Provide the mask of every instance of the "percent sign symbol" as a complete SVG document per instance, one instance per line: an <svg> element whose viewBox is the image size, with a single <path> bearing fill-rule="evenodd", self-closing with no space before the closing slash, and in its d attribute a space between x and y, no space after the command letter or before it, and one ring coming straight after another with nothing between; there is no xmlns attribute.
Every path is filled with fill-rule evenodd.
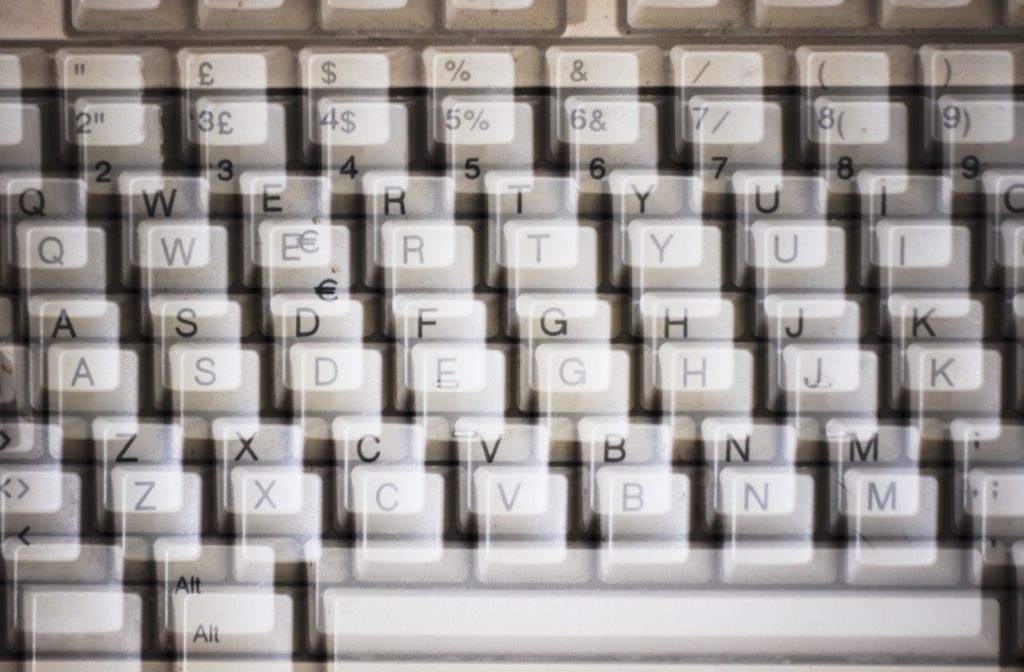
<svg viewBox="0 0 1024 672"><path fill-rule="evenodd" d="M470 109L463 112L463 118L470 123L470 130L475 131L478 127L480 130L487 131L490 127L490 122L485 118L485 114L483 110L474 110Z"/></svg>
<svg viewBox="0 0 1024 672"><path fill-rule="evenodd" d="M447 60L444 65L445 70L451 73L450 81L455 82L458 80L464 82L468 82L472 76L470 72L465 67L465 61L464 59L457 62L454 60Z"/></svg>

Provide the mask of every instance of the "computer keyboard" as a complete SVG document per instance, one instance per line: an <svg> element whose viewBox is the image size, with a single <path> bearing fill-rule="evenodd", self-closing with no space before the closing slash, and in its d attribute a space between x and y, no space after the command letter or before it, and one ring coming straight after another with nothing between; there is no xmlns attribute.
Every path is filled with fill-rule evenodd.
<svg viewBox="0 0 1024 672"><path fill-rule="evenodd" d="M1024 0L2 0L0 17L0 672L660 669L1007 669L1024 666Z"/></svg>

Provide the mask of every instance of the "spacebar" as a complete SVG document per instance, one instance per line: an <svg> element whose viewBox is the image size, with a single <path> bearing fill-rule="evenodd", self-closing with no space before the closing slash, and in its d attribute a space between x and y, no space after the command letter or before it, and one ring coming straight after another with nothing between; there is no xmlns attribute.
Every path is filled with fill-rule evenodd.
<svg viewBox="0 0 1024 672"><path fill-rule="evenodd" d="M478 591L437 593L374 591L337 588L324 591L325 622L333 653L338 658L379 655L468 655L513 657L547 655L623 657L698 656L877 657L881 655L918 658L995 659L999 653L999 602L972 592L915 593L808 592L798 595L779 593L696 592L682 593L620 592L613 593Z"/></svg>

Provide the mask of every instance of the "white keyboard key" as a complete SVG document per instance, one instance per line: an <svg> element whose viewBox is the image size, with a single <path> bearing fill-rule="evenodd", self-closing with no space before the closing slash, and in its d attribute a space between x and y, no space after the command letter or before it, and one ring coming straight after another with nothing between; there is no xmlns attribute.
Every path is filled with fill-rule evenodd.
<svg viewBox="0 0 1024 672"><path fill-rule="evenodd" d="M6 516L22 514L53 514L61 511L64 505L63 501L66 476L56 469L40 470L26 470L5 468L0 471L0 510Z"/></svg>
<svg viewBox="0 0 1024 672"><path fill-rule="evenodd" d="M104 543L83 543L77 540L61 541L46 540L41 543L22 544L19 540L16 545L4 543L2 549L8 577L18 577L10 582L17 590L27 585L39 583L62 582L69 584L93 584L122 580L124 557L120 547Z"/></svg>
<svg viewBox="0 0 1024 672"><path fill-rule="evenodd" d="M188 48L178 51L179 84L193 96L197 95L205 89L224 90L245 90L255 93L263 92L268 89L289 88L296 85L292 55L288 49L281 47L268 48L206 49Z"/></svg>
<svg viewBox="0 0 1024 672"><path fill-rule="evenodd" d="M397 392L410 395L409 399L400 398L396 406L400 408L410 407L425 415L437 413L488 412L502 414L508 405L508 353L502 350L466 343L417 343L406 354L400 350L398 379L408 388Z"/></svg>
<svg viewBox="0 0 1024 672"><path fill-rule="evenodd" d="M27 537L31 545L31 536L39 534L54 534L76 536L81 532L82 505L82 477L77 473L61 471L54 466L22 468L14 464L0 469L0 533L7 542L21 544ZM8 538L23 535L21 539L13 542Z"/></svg>
<svg viewBox="0 0 1024 672"><path fill-rule="evenodd" d="M757 658L806 655L856 657L865 656L863 641L874 641L871 656L891 654L917 659L923 656L977 656L994 660L1000 650L998 600L979 597L977 591L947 592L926 595L896 592L874 595L827 591L815 594L730 592L721 594L623 591L584 596L566 595L564 591L540 592L474 591L461 595L404 592L386 595L342 588L326 591L328 649L337 657L363 657L374 654L425 656L489 653L499 657L570 655L578 651L577 640L586 639L590 653L612 655L715 656L725 647L736 653ZM397 630L407 634L401 638L392 637ZM737 629L746 635L737 639ZM445 623L442 633L436 624Z"/></svg>
<svg viewBox="0 0 1024 672"><path fill-rule="evenodd" d="M876 170L866 169L857 176L857 188L861 196L861 207L873 224L887 217L906 217L921 218L923 213L930 213L937 220L947 220L954 207L953 182L948 175L910 173L899 170Z"/></svg>
<svg viewBox="0 0 1024 672"><path fill-rule="evenodd" d="M469 48L429 47L423 51L423 65L426 78L426 85L436 92L454 89L487 89L489 93L499 93L510 92L516 88L536 87L542 84L539 52L533 47L515 46L511 47L487 47Z"/></svg>
<svg viewBox="0 0 1024 672"><path fill-rule="evenodd" d="M18 253L15 259L15 265L25 269L55 267L74 269L84 268L90 261L98 262L89 258L89 252L97 247L90 239L102 234L102 231L70 223L66 226L52 220L42 227L23 224L17 227L17 245Z"/></svg>
<svg viewBox="0 0 1024 672"><path fill-rule="evenodd" d="M735 168L781 168L783 156L782 105L778 102L764 100L757 96L695 95L688 100L684 109L680 110L675 141L677 155L688 156L692 147L692 161L700 167L703 207L707 211L716 212L731 206L730 181Z"/></svg>
<svg viewBox="0 0 1024 672"><path fill-rule="evenodd" d="M373 31L397 31L424 32L434 26L436 3L431 0L320 0L320 6L322 26L325 30L352 32Z"/></svg>
<svg viewBox="0 0 1024 672"><path fill-rule="evenodd" d="M905 371L901 382L908 392L911 411L927 412L997 412L1003 405L1002 384L1003 363L1001 352L976 346L948 344L942 346L916 343L907 347L905 357Z"/></svg>
<svg viewBox="0 0 1024 672"><path fill-rule="evenodd" d="M787 28L815 29L826 28L865 28L869 19L867 0L756 0L754 8L754 23L757 27L770 29Z"/></svg>
<svg viewBox="0 0 1024 672"><path fill-rule="evenodd" d="M444 544L440 538L389 539L385 538L366 537L357 540L352 553L352 575L360 582L394 585L402 584L421 585L426 583L449 584L458 584L469 580L470 554L468 549Z"/></svg>
<svg viewBox="0 0 1024 672"><path fill-rule="evenodd" d="M565 475L549 473L543 468L516 468L508 466L480 466L473 472L474 488L472 511L479 519L478 526L488 539L512 535L564 536L569 526L569 514L568 481Z"/></svg>
<svg viewBox="0 0 1024 672"><path fill-rule="evenodd" d="M226 147L260 145L267 141L270 122L270 109L280 109L280 106L263 102L207 97L199 97L191 113L192 121L189 125L189 141L193 144L216 147Z"/></svg>
<svg viewBox="0 0 1024 672"><path fill-rule="evenodd" d="M518 32L543 32L557 30L562 22L562 4L556 0L445 0L445 26L450 30Z"/></svg>
<svg viewBox="0 0 1024 672"><path fill-rule="evenodd" d="M790 84L790 70L787 50L778 46L751 47L741 50L731 48L681 47L677 46L670 51L670 59L673 72L673 84L684 91L684 101L691 90L718 89L751 89L751 93L760 93L764 87L778 87Z"/></svg>
<svg viewBox="0 0 1024 672"><path fill-rule="evenodd" d="M1010 143L1015 138L1021 116L1020 107L1010 99L989 98L949 95L938 98L936 112L941 116L941 124L936 125L934 139L939 142L984 145Z"/></svg>
<svg viewBox="0 0 1024 672"><path fill-rule="evenodd" d="M15 227L16 252L13 265L20 270L20 283L22 288L29 291L72 289L77 290L104 291L108 284L106 259L108 249L107 230L99 227L84 226L76 222L64 222L57 220L48 220L47 224L33 223L23 223Z"/></svg>
<svg viewBox="0 0 1024 672"><path fill-rule="evenodd" d="M851 533L862 540L888 537L909 538L933 538L938 531L939 515L938 480L932 475L921 474L911 470L885 470L856 468L847 470L843 475L843 513L853 519Z"/></svg>
<svg viewBox="0 0 1024 672"><path fill-rule="evenodd" d="M848 157L855 171L864 165L902 165L906 163L909 152L908 111L905 103L889 102L880 99L820 96L814 100L812 111L813 120L808 129L811 141L816 142L820 147L819 159L823 165L838 171L841 157ZM843 179L849 179L844 175L838 175Z"/></svg>
<svg viewBox="0 0 1024 672"><path fill-rule="evenodd" d="M968 486L967 513L974 519L975 523L986 538L990 536L1016 536L1024 532L1024 474L1018 471L994 469L972 469L968 474Z"/></svg>
<svg viewBox="0 0 1024 672"><path fill-rule="evenodd" d="M164 89L174 86L171 55L166 49L149 47L137 48L122 48L59 49L55 55L58 83L61 88L72 91L89 90L119 91L140 96L148 89Z"/></svg>
<svg viewBox="0 0 1024 672"><path fill-rule="evenodd" d="M214 298L204 295L192 295L172 294L168 295L152 295L149 299L151 325L153 336L163 345L175 340L190 339L236 341L253 333L251 310L243 310L243 302Z"/></svg>
<svg viewBox="0 0 1024 672"><path fill-rule="evenodd" d="M769 106L777 109L777 104L765 103L753 100L717 97L695 96L688 107L688 122L685 138L691 143L701 145L761 145L772 131L766 125Z"/></svg>
<svg viewBox="0 0 1024 672"><path fill-rule="evenodd" d="M374 331L374 317L365 298L348 298L343 296L327 301L304 293L286 294L274 294L270 302L270 325L264 325L264 332L280 339L319 338L344 341L353 340L366 336Z"/></svg>
<svg viewBox="0 0 1024 672"><path fill-rule="evenodd" d="M929 221L889 219L881 221L875 228L876 264L879 268L879 284L891 288L948 288L965 289L970 285L972 274L970 233L967 227L936 221Z"/></svg>
<svg viewBox="0 0 1024 672"><path fill-rule="evenodd" d="M469 338L481 341L498 334L497 304L488 297L479 294L480 298L457 298L450 294L424 294L418 293L397 294L391 301L392 324L388 328L395 338L404 342L422 338L448 339Z"/></svg>
<svg viewBox="0 0 1024 672"><path fill-rule="evenodd" d="M209 224L204 220L176 220L172 223L149 219L143 221L137 228L137 258L135 262L140 268L142 286L152 290L171 288L178 291L218 288L225 291L229 285L229 248L227 227L222 224Z"/></svg>
<svg viewBox="0 0 1024 672"><path fill-rule="evenodd" d="M933 44L921 47L920 52L924 85L939 91L948 87L955 87L959 89L1012 86L1024 82L1024 50L1016 46L1002 45L998 46L942 45Z"/></svg>
<svg viewBox="0 0 1024 672"><path fill-rule="evenodd" d="M671 412L718 411L748 411L755 407L754 373L754 358L750 348L718 344L687 345L674 343L665 343L657 349L656 388L660 395L661 408Z"/></svg>
<svg viewBox="0 0 1024 672"><path fill-rule="evenodd" d="M953 586L959 582L961 575L961 548L940 545L934 541L881 541L877 537L867 542L859 540L848 546L846 556L846 579L851 585L870 586Z"/></svg>
<svg viewBox="0 0 1024 672"><path fill-rule="evenodd" d="M258 225L260 278L263 285L276 294L283 291L302 291L319 286L329 280L328 284L341 293L356 280L351 261L351 231L347 226L339 225L311 224L309 220L265 220Z"/></svg>
<svg viewBox="0 0 1024 672"><path fill-rule="evenodd" d="M440 540L447 526L444 478L442 474L426 470L420 466L375 465L360 464L351 470L351 493L348 508L355 516L357 534L364 536L399 534L412 534L428 536Z"/></svg>
<svg viewBox="0 0 1024 672"><path fill-rule="evenodd" d="M191 594L174 594L170 601L173 614L171 628L174 636L176 649L186 661L193 656L260 653L266 655L290 654L294 650L293 633L293 603L290 595L263 591L226 590Z"/></svg>
<svg viewBox="0 0 1024 672"><path fill-rule="evenodd" d="M66 139L68 143L91 147L117 147L141 145L149 142L153 149L161 150L162 140L162 128L159 107L131 102L120 102L110 99L102 99L80 97L75 100L71 122L66 130Z"/></svg>
<svg viewBox="0 0 1024 672"><path fill-rule="evenodd" d="M990 418L969 419L959 418L950 423L950 433L955 443L956 460L969 463L979 458L985 461L1008 463L1016 462L1024 458L1024 426Z"/></svg>
<svg viewBox="0 0 1024 672"><path fill-rule="evenodd" d="M806 450L815 444L809 442L812 438L807 435L807 422L779 423L755 420L742 416L735 418L711 416L701 422L700 431L703 442L704 461L714 468L731 463L766 463L781 457L787 461L799 460ZM810 429L816 429L811 422Z"/></svg>
<svg viewBox="0 0 1024 672"><path fill-rule="evenodd" d="M629 352L604 345L542 343L532 350L533 360L521 374L519 404L524 411L534 408L544 414L576 413L625 414L632 408L633 400L630 386L622 382L631 380L631 364ZM530 355L531 349L521 345L521 354Z"/></svg>
<svg viewBox="0 0 1024 672"><path fill-rule="evenodd" d="M121 535L124 542L128 542L132 535L164 534L173 535L197 535L202 527L202 508L200 504L203 490L202 478L199 473L183 471L177 466L145 465L141 463L117 464L109 472L109 497L104 506L111 516L111 531Z"/></svg>
<svg viewBox="0 0 1024 672"><path fill-rule="evenodd" d="M631 28L642 29L678 29L686 30L716 28L724 28L740 22L743 5L736 0L627 0L626 9L626 18Z"/></svg>
<svg viewBox="0 0 1024 672"><path fill-rule="evenodd" d="M996 21L996 3L992 0L881 0L880 25L889 29L984 28L993 26Z"/></svg>
<svg viewBox="0 0 1024 672"><path fill-rule="evenodd" d="M518 290L541 289L592 289L598 287L600 274L597 231L591 226L576 226L574 222L534 220L520 220L521 223L509 223L504 226L501 264L506 268L507 285Z"/></svg>
<svg viewBox="0 0 1024 672"><path fill-rule="evenodd" d="M310 127L310 140L319 144L337 147L356 147L364 145L386 145L393 139L393 133L405 135L405 106L383 102L353 101L345 98L328 96L318 99L315 114L318 122Z"/></svg>
<svg viewBox="0 0 1024 672"><path fill-rule="evenodd" d="M214 31L302 30L308 28L312 21L312 12L309 3L304 0L200 0L198 4L198 22L200 29Z"/></svg>
<svg viewBox="0 0 1024 672"><path fill-rule="evenodd" d="M71 4L71 21L76 29L91 32L134 32L136 33L181 31L188 25L188 3L184 0L74 0Z"/></svg>
<svg viewBox="0 0 1024 672"><path fill-rule="evenodd" d="M316 488L308 487L317 479L311 474L305 475L297 471L264 466L251 467L235 466L230 469L231 490L232 496L227 508L228 512L240 514L240 518L244 521L264 516L293 516L304 511L304 500L307 493L315 492ZM239 529L252 534L252 529L243 522ZM301 528L292 527L288 530L291 535L297 533Z"/></svg>
<svg viewBox="0 0 1024 672"><path fill-rule="evenodd" d="M799 85L805 88L806 95L815 97L825 91L842 88L853 87L879 90L916 84L916 63L915 52L907 46L885 46L860 48L853 50L843 47L805 47L797 48L795 54L799 70Z"/></svg>
<svg viewBox="0 0 1024 672"><path fill-rule="evenodd" d="M531 109L528 105L509 101L484 99L477 97L466 97L447 96L441 102L441 117L435 125L434 138L436 142L452 145L484 146L489 145L506 145L516 140L529 143L529 136L517 123L517 118ZM530 123L525 130L532 130L532 115L530 115Z"/></svg>
<svg viewBox="0 0 1024 672"><path fill-rule="evenodd" d="M864 335L866 324L860 315L864 307L857 301L849 300L842 294L830 295L786 294L774 293L765 298L763 305L764 315L763 328L769 339L798 338L809 338L825 340L856 340Z"/></svg>
<svg viewBox="0 0 1024 672"><path fill-rule="evenodd" d="M300 414L331 411L347 413L378 412L386 406L386 389L384 385L384 366L383 355L379 350L364 348L359 345L320 343L298 343L290 346L288 350L289 367L288 387L291 391L292 405Z"/></svg>
<svg viewBox="0 0 1024 672"><path fill-rule="evenodd" d="M844 345L822 346L800 345L788 345L783 349L781 382L786 395L786 408L790 413L815 412L845 413L850 412L873 412L879 406L879 366L877 353L868 350Z"/></svg>
<svg viewBox="0 0 1024 672"><path fill-rule="evenodd" d="M613 47L600 50L583 47L551 47L546 52L548 82L559 90L560 95L564 95L564 90L597 88L635 94L639 86L657 86L664 83L661 51L654 47L624 47Z"/></svg>
<svg viewBox="0 0 1024 672"><path fill-rule="evenodd" d="M28 641L32 654L59 653L100 653L125 655L138 658L142 650L142 621L143 601L140 595L113 590L89 590L56 585L25 588L20 597L15 627Z"/></svg>
<svg viewBox="0 0 1024 672"><path fill-rule="evenodd" d="M383 269L385 286L394 289L471 289L476 286L478 273L475 251L475 233L472 227L446 222L435 223L423 221L392 220L381 225L381 244L379 265Z"/></svg>
<svg viewBox="0 0 1024 672"><path fill-rule="evenodd" d="M206 412L229 411L241 414L258 410L262 404L260 377L261 365L260 354L257 350L224 345L205 345L173 344L167 351L167 371L164 382L171 407L179 411L193 413L199 411Z"/></svg>
<svg viewBox="0 0 1024 672"><path fill-rule="evenodd" d="M588 297L571 294L521 294L516 299L515 308L516 322L509 325L510 334L517 334L520 341L530 343L561 338L607 342L620 333L619 305L604 297Z"/></svg>
<svg viewBox="0 0 1024 672"><path fill-rule="evenodd" d="M990 317L985 314L989 311L984 302L970 297L958 294L894 293L888 297L887 305L889 326L892 337L902 342L918 338L966 339L980 341L991 332Z"/></svg>
<svg viewBox="0 0 1024 672"><path fill-rule="evenodd" d="M300 76L302 84L308 91L359 90L363 89L386 90L393 88L407 88L420 84L413 51L406 47L381 47L369 49L332 49L318 47L304 49L299 52Z"/></svg>
<svg viewBox="0 0 1024 672"><path fill-rule="evenodd" d="M157 514L183 514L188 479L179 469L172 467L155 469L133 466L114 466L111 471L110 504L111 511L117 514L145 513L150 512Z"/></svg>
<svg viewBox="0 0 1024 672"><path fill-rule="evenodd" d="M41 112L39 105L14 102L2 102L0 106L0 162L13 168L40 169L42 160Z"/></svg>
<svg viewBox="0 0 1024 672"><path fill-rule="evenodd" d="M972 193L976 192L977 179L985 167L991 164L1007 164L1018 165L1024 156L1020 138L1024 131L1024 105L1007 94L971 95L950 94L940 96L934 103L931 121L931 139L940 146L941 154L960 190Z"/></svg>
<svg viewBox="0 0 1024 672"><path fill-rule="evenodd" d="M722 468L718 476L721 489L715 511L724 518L726 534L733 535L780 535L793 534L810 536L814 526L814 480L811 475L797 472L785 467L770 467L731 466Z"/></svg>
<svg viewBox="0 0 1024 672"><path fill-rule="evenodd" d="M815 544L810 540L799 540L793 541L779 540L766 541L746 539L736 539L727 544L721 553L722 579L729 584L748 584L819 585L832 583L837 577L838 554L834 547Z"/></svg>
<svg viewBox="0 0 1024 672"><path fill-rule="evenodd" d="M128 414L136 412L140 404L139 363L137 351L103 345L92 345L85 347L57 344L49 347L47 351L47 386L51 410L60 414L93 411L105 411Z"/></svg>
<svg viewBox="0 0 1024 672"><path fill-rule="evenodd" d="M601 519L601 529L605 535L612 537L612 544L618 539L623 544L630 544L629 535L656 535L681 538L688 534L690 523L690 479L686 474L672 473L667 467L617 466L607 465L598 469L596 475L596 492L592 503Z"/></svg>
<svg viewBox="0 0 1024 672"><path fill-rule="evenodd" d="M807 221L809 217L829 211L827 180L823 177L797 173L772 170L741 170L732 175L732 188L736 198L736 209L746 223L752 223L766 215L774 219L783 219L790 217Z"/></svg>
<svg viewBox="0 0 1024 672"><path fill-rule="evenodd" d="M846 237L844 229L821 222L794 220L778 221L767 219L758 221L751 228L752 255L757 287L767 289L797 289L814 288L843 289L847 283L846 260Z"/></svg>
<svg viewBox="0 0 1024 672"><path fill-rule="evenodd" d="M738 295L722 295L711 293L697 293L645 292L640 298L639 310L640 328L645 339L652 340L678 338L724 339L731 340L739 336L743 327L737 317L740 313L740 299Z"/></svg>

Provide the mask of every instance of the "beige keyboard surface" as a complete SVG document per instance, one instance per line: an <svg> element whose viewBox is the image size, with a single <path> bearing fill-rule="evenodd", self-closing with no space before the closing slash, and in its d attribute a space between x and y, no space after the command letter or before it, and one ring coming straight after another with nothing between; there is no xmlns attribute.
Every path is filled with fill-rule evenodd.
<svg viewBox="0 0 1024 672"><path fill-rule="evenodd" d="M1024 1L1005 0L3 0L0 20L0 671L217 671L726 669L1010 669L1024 666Z"/></svg>

